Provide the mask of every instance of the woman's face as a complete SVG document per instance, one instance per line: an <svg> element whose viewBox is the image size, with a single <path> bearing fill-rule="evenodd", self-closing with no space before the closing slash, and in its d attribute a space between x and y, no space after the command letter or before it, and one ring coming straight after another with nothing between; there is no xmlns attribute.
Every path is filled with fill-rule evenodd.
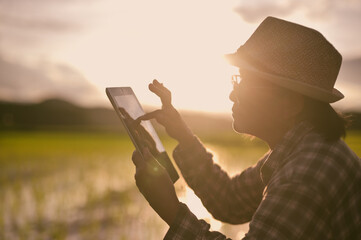
<svg viewBox="0 0 361 240"><path fill-rule="evenodd" d="M273 129L279 127L283 124L283 118L285 114L283 109L284 93L283 89L265 80L263 80L250 76L244 75L241 82L234 85L233 91L230 94L229 98L234 104L232 108L233 124L233 128L236 132L250 134L258 137L260 134L264 134Z"/></svg>

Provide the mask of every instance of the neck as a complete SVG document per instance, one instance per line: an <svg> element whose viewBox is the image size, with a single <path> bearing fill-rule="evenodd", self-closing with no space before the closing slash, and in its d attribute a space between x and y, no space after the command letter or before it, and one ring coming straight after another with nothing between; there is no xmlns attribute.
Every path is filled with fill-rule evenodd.
<svg viewBox="0 0 361 240"><path fill-rule="evenodd" d="M278 134L274 134L261 137L260 138L266 142L271 150L273 150L282 139L284 135L287 132L282 132L281 134L281 132Z"/></svg>
<svg viewBox="0 0 361 240"><path fill-rule="evenodd" d="M273 150L281 141L286 133L292 128L293 128L294 124L290 124L286 125L286 124L279 127L274 127L276 128L269 129L269 131L264 131L256 137L258 137L266 142L271 150Z"/></svg>

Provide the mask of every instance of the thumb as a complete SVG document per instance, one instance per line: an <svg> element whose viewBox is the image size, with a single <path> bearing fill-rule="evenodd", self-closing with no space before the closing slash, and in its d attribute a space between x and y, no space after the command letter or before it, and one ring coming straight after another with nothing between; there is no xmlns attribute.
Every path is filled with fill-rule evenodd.
<svg viewBox="0 0 361 240"><path fill-rule="evenodd" d="M142 154L137 150L135 150L132 155L132 160L134 164L137 168L141 168L145 166L145 164Z"/></svg>

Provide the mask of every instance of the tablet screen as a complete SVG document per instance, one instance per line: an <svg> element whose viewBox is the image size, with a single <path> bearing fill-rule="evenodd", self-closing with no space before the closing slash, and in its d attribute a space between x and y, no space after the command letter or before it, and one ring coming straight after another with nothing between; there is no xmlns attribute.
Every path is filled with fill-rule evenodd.
<svg viewBox="0 0 361 240"><path fill-rule="evenodd" d="M129 115L134 120L141 116L145 114L145 113L141 107L135 96L136 95L131 94L130 95L126 95L114 96L114 98L118 107L123 108ZM151 136L155 143L158 152L164 152L165 150L159 138L150 122L151 121L143 121L140 123L144 128Z"/></svg>

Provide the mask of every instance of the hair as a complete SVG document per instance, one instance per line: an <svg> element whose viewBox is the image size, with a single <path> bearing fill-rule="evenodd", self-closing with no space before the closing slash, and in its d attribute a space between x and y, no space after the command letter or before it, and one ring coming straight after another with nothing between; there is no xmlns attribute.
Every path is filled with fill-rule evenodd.
<svg viewBox="0 0 361 240"><path fill-rule="evenodd" d="M299 120L305 120L312 124L317 132L323 136L326 141L336 141L341 138L346 138L346 129L351 123L349 115L345 115L341 113L336 111L329 103L323 102L306 97L304 99L304 107L299 116Z"/></svg>

